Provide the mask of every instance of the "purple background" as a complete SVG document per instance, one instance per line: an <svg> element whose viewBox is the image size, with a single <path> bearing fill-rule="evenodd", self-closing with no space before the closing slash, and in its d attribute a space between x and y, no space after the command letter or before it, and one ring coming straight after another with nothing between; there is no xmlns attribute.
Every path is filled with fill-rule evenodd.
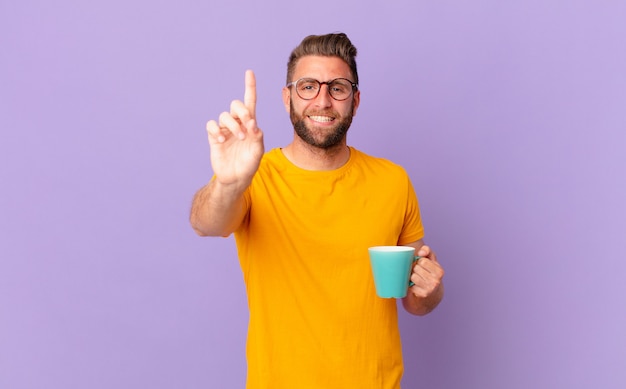
<svg viewBox="0 0 626 389"><path fill-rule="evenodd" d="M626 386L626 291L624 258L626 179L626 4L618 0L432 1L248 1L1 1L0 15L0 389L51 388L242 388L245 380L245 340L247 313L244 287L232 238L198 239L187 223L191 195L212 176L204 124L243 95L244 70L255 69L258 82L258 120L266 135L266 149L288 144L293 134L280 99L287 56L306 34L345 31L358 48L362 103L349 135L349 143L371 154L389 158L407 167L419 196L429 244L435 248L446 269L447 296L438 310L423 319L400 314L406 364L404 388L622 388Z"/></svg>

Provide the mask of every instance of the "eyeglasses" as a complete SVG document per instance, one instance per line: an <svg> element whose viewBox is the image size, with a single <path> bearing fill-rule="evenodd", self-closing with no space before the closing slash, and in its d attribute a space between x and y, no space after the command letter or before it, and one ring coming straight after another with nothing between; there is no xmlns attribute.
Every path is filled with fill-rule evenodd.
<svg viewBox="0 0 626 389"><path fill-rule="evenodd" d="M287 83L287 87L295 86L295 90L299 97L305 100L310 100L316 98L319 94L322 85L326 84L328 87L328 92L332 98L338 101L342 101L347 99L352 95L354 91L358 89L358 85L345 78L338 78L330 81L322 82L312 78L302 78L293 82Z"/></svg>

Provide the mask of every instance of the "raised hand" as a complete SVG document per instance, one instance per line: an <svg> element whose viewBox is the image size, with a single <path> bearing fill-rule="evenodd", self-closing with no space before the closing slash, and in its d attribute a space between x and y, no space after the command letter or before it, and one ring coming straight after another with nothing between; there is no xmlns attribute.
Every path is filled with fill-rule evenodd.
<svg viewBox="0 0 626 389"><path fill-rule="evenodd" d="M208 121L206 126L211 155L211 162L216 180L225 185L236 185L247 188L258 167L264 152L263 133L257 126L256 117L256 82L254 73L249 69L245 75L245 89L243 102L239 100L232 101L229 112L223 112L219 117L219 122L212 120Z"/></svg>

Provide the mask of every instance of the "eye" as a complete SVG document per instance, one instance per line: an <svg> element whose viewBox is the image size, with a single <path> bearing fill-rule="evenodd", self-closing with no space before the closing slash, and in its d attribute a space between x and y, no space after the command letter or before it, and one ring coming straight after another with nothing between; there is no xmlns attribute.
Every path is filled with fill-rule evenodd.
<svg viewBox="0 0 626 389"><path fill-rule="evenodd" d="M319 88L319 84L315 80L311 80L303 79L298 84L298 88L303 91L315 91Z"/></svg>
<svg viewBox="0 0 626 389"><path fill-rule="evenodd" d="M333 83L331 86L332 90L335 92L340 93L344 93L348 90L346 86L340 83Z"/></svg>
<svg viewBox="0 0 626 389"><path fill-rule="evenodd" d="M337 80L332 82L329 86L333 93L340 95L342 95L349 94L352 87L351 84L344 80Z"/></svg>

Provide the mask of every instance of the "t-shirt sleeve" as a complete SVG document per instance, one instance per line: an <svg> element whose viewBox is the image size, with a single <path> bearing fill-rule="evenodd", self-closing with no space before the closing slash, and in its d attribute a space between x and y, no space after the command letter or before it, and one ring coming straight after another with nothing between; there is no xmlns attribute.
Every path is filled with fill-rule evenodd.
<svg viewBox="0 0 626 389"><path fill-rule="evenodd" d="M424 237L424 230L420 213L418 200L413 186L407 174L406 181L407 179L406 202L406 208L403 228L398 240L398 245L403 245L411 243L421 239Z"/></svg>

